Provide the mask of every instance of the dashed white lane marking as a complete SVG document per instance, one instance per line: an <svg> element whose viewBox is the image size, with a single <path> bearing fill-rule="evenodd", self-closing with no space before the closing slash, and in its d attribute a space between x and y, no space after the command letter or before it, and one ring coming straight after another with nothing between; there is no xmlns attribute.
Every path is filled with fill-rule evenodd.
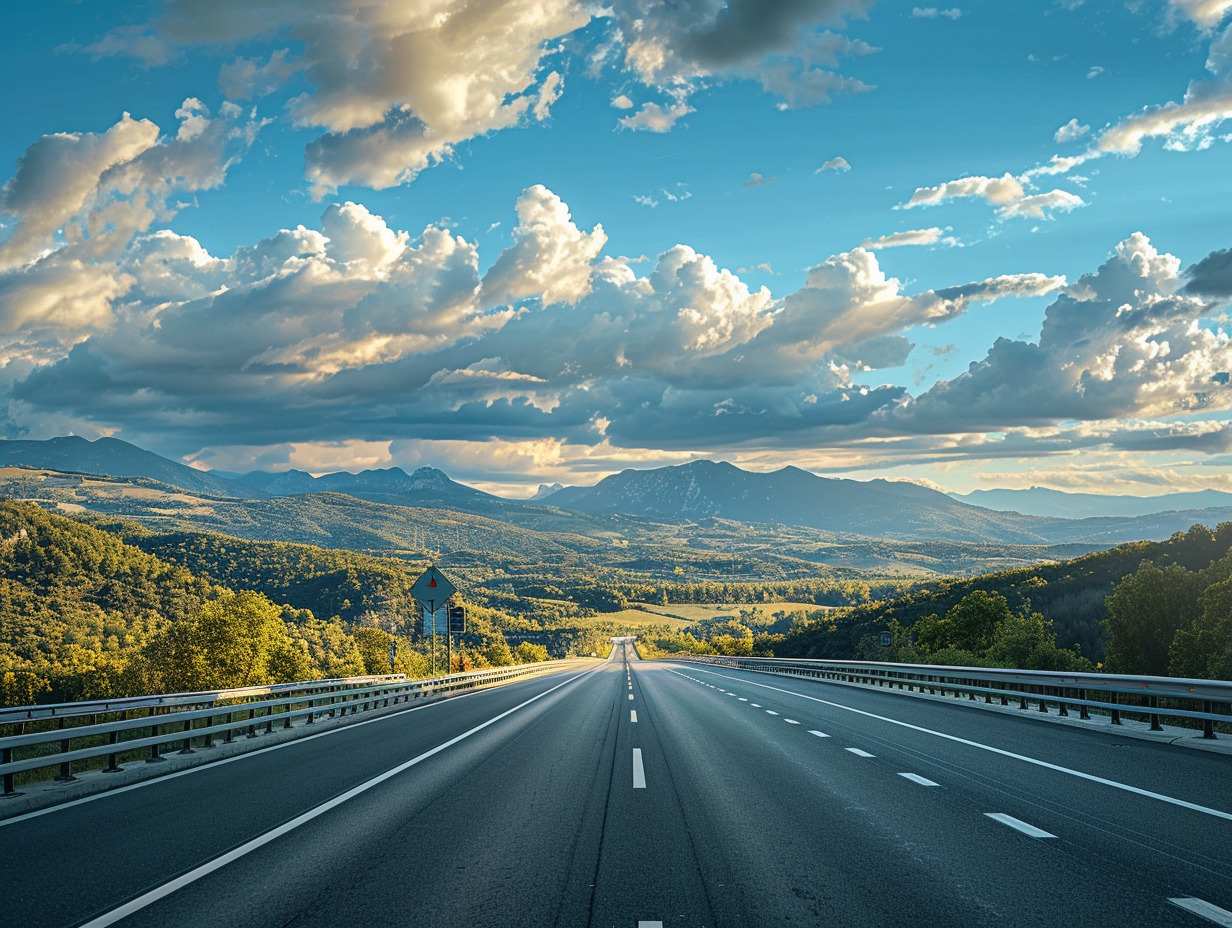
<svg viewBox="0 0 1232 928"><path fill-rule="evenodd" d="M816 730L810 730L809 733L817 737L822 738L826 738L830 737L829 735L820 731Z"/></svg>
<svg viewBox="0 0 1232 928"><path fill-rule="evenodd" d="M773 710L765 710L767 714L769 714L773 716L777 716L780 714Z"/></svg>
<svg viewBox="0 0 1232 928"><path fill-rule="evenodd" d="M739 701L746 702L750 701L747 698L741 697L740 696Z"/></svg>
<svg viewBox="0 0 1232 928"><path fill-rule="evenodd" d="M857 756L864 758L872 758L874 755L858 748L848 747L845 750Z"/></svg>
<svg viewBox="0 0 1232 928"><path fill-rule="evenodd" d="M1033 838L1055 838L1056 836L1004 813L983 813L988 817Z"/></svg>
<svg viewBox="0 0 1232 928"><path fill-rule="evenodd" d="M1169 898L1171 903L1225 928L1232 928L1232 913L1226 910L1198 898L1192 897L1184 897L1182 898Z"/></svg>
<svg viewBox="0 0 1232 928"><path fill-rule="evenodd" d="M631 692L629 695L628 693L628 700L632 701L633 699L634 701L634 696Z"/></svg>
<svg viewBox="0 0 1232 928"><path fill-rule="evenodd" d="M750 706L756 708L763 708L758 704L754 703L750 703Z"/></svg>
<svg viewBox="0 0 1232 928"><path fill-rule="evenodd" d="M914 773L902 772L898 774L904 778L919 785L927 787L938 787L937 783Z"/></svg>
<svg viewBox="0 0 1232 928"><path fill-rule="evenodd" d="M663 928L663 921L656 921L638 920L638 928Z"/></svg>
<svg viewBox="0 0 1232 928"><path fill-rule="evenodd" d="M943 739L1081 779L1180 807L1232 822L1232 812L1227 812L1073 769L971 740L816 697L762 683L746 681L750 685L802 699Z"/></svg>
<svg viewBox="0 0 1232 928"><path fill-rule="evenodd" d="M642 788L646 788L646 782L641 749L633 748L633 788L637 789Z"/></svg>
<svg viewBox="0 0 1232 928"><path fill-rule="evenodd" d="M786 718L784 720L786 724L796 725L801 724L797 720Z"/></svg>
<svg viewBox="0 0 1232 928"><path fill-rule="evenodd" d="M637 714L636 710L630 710L631 723L637 723Z"/></svg>

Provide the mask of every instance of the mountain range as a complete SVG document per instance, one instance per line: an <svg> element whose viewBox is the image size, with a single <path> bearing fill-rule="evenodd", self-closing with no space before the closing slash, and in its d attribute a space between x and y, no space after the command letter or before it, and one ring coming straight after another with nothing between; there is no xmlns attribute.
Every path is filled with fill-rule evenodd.
<svg viewBox="0 0 1232 928"><path fill-rule="evenodd" d="M698 526L716 520L762 526L793 526L820 532L835 539L887 539L902 542L944 541L971 544L1031 545L1086 544L1109 546L1129 541L1166 538L1197 523L1213 526L1232 519L1232 494L1176 495L1158 498L1166 510L1151 510L1151 500L1113 496L1099 508L1096 497L1045 491L984 491L959 498L907 481L828 479L791 466L769 473L752 473L725 462L701 461L650 470L625 470L588 487L543 486L532 500L504 499L458 483L436 468L422 467L409 474L399 467L318 476L295 470L279 473L217 474L189 468L117 439L65 437L42 441L0 441L0 465L150 480L222 500L263 501L325 493L340 494L371 503L464 513L505 522L520 528L598 537L620 536L640 525ZM1220 505L1180 509L1172 505L1188 502ZM1017 504L1018 512L999 508Z"/></svg>
<svg viewBox="0 0 1232 928"><path fill-rule="evenodd" d="M1232 493L1214 490L1173 493L1149 497L1064 492L1042 487L1032 487L1028 489L1002 489L978 490L963 494L950 494L956 499L976 506L1030 515L1062 518L1137 517L1167 512L1232 507Z"/></svg>

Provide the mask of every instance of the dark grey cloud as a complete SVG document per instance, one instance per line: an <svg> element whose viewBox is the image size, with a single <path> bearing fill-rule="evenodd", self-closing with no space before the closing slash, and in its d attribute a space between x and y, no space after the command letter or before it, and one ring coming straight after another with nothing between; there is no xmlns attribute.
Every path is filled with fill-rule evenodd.
<svg viewBox="0 0 1232 928"><path fill-rule="evenodd" d="M1203 296L1222 297L1232 296L1232 248L1213 252L1189 268L1184 275L1189 279L1184 288L1185 292Z"/></svg>

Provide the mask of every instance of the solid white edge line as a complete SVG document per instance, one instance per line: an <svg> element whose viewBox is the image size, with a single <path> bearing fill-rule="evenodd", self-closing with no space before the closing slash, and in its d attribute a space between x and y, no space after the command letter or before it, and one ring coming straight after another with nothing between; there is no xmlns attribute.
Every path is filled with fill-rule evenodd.
<svg viewBox="0 0 1232 928"><path fill-rule="evenodd" d="M640 748L634 748L632 761L633 767L633 789L640 789L646 788L646 782L642 756L642 752Z"/></svg>
<svg viewBox="0 0 1232 928"><path fill-rule="evenodd" d="M1169 898L1169 902L1225 928L1232 928L1232 913L1197 897L1182 897L1180 898Z"/></svg>
<svg viewBox="0 0 1232 928"><path fill-rule="evenodd" d="M905 772L900 772L898 775L912 782L925 787L937 787L939 784L915 773Z"/></svg>
<svg viewBox="0 0 1232 928"><path fill-rule="evenodd" d="M401 709L374 717L336 726L320 732L291 739L272 745L210 761L187 768L130 784L0 820L0 828L91 802L119 795L134 790L153 786L171 781L190 774L199 773L270 752L310 742L316 739L395 718L408 713L438 707L457 700L490 692L492 688L486 688L449 696ZM129 761L134 765L144 761Z"/></svg>
<svg viewBox="0 0 1232 928"><path fill-rule="evenodd" d="M1056 836L1037 827L1013 817L1005 813L984 813L985 816L1033 838L1056 838Z"/></svg>
<svg viewBox="0 0 1232 928"><path fill-rule="evenodd" d="M578 679L585 674L579 674L505 711L453 738L356 786L321 804L168 882L157 887L102 915L82 924L79 928L105 928L252 852L406 770L483 730L515 712Z"/></svg>
<svg viewBox="0 0 1232 928"><path fill-rule="evenodd" d="M810 730L809 733L817 737L822 738L828 738L831 736L818 730Z"/></svg>
<svg viewBox="0 0 1232 928"><path fill-rule="evenodd" d="M637 714L636 710L630 710L630 714L631 718L630 719L631 723L637 723Z"/></svg>
<svg viewBox="0 0 1232 928"><path fill-rule="evenodd" d="M844 750L862 758L872 758L876 756L859 748L849 747Z"/></svg>
<svg viewBox="0 0 1232 928"><path fill-rule="evenodd" d="M1226 820L1232 822L1232 813L1212 808L1048 762L960 737L826 700L752 681L743 681L772 691L786 694L888 723L1009 758L1082 779Z"/></svg>

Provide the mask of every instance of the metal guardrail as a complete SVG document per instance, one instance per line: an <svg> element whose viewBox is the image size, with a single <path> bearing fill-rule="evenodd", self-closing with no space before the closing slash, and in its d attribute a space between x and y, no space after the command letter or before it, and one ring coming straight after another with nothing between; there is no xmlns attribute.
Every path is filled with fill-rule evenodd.
<svg viewBox="0 0 1232 928"><path fill-rule="evenodd" d="M74 780L73 763L106 757L104 772L120 771L120 757L128 755L122 763L163 761L163 751L178 744L183 755L214 746L216 737L229 744L237 737L257 738L259 729L271 734L276 724L290 730L296 721L312 725L322 716L339 717L418 698L510 680L558 668L574 660L544 662L487 669L422 680L407 680L404 675L346 678L204 692L137 697L0 710L0 727L8 732L0 737L0 778L4 784L0 798L15 795L17 774L59 766L57 780ZM43 728L49 720L56 720L57 728ZM31 723L44 730L26 732Z"/></svg>
<svg viewBox="0 0 1232 928"><path fill-rule="evenodd" d="M99 700L0 708L0 726L22 721L49 718L68 718L127 711L144 708L165 708L206 705L264 695L285 694L406 680L405 673L319 680L196 692L128 697Z"/></svg>
<svg viewBox="0 0 1232 928"><path fill-rule="evenodd" d="M1119 725L1123 714L1149 719L1151 730L1162 731L1160 716L1199 722L1203 739L1215 739L1214 723L1232 724L1232 682L1164 677L895 663L730 657L690 654L683 659L746 670L827 680L834 682L955 696L973 701L980 697L989 705L996 698L1003 707L1015 700L1024 711L1034 702L1038 712L1048 713L1050 704L1055 706L1059 715L1068 717L1070 708L1077 708L1081 719L1089 719L1092 710L1110 715L1112 724Z"/></svg>

